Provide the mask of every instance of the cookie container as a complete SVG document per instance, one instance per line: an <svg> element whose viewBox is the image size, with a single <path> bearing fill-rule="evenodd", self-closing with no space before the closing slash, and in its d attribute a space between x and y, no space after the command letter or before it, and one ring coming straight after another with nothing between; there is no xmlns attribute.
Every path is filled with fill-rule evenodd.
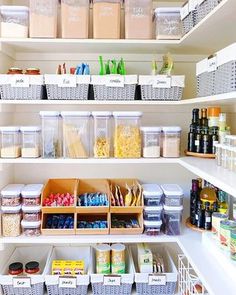
<svg viewBox="0 0 236 295"><path fill-rule="evenodd" d="M142 187L143 188L144 204L146 206L160 206L161 202L162 202L163 192L160 186L156 184L143 184Z"/></svg>
<svg viewBox="0 0 236 295"><path fill-rule="evenodd" d="M21 203L21 192L24 187L24 184L9 184L1 190L1 204L4 208L4 206L9 207L16 207L20 205Z"/></svg>
<svg viewBox="0 0 236 295"><path fill-rule="evenodd" d="M38 206L41 204L41 195L43 188L43 184L29 184L31 185L26 185L22 191L21 190L22 198L22 203L25 207Z"/></svg>
<svg viewBox="0 0 236 295"><path fill-rule="evenodd" d="M161 186L165 196L165 198L164 202L166 206L181 206L183 205L183 201L184 193L182 189L179 185L175 184L165 184Z"/></svg>
<svg viewBox="0 0 236 295"><path fill-rule="evenodd" d="M144 220L147 221L161 221L162 219L162 214L163 206L157 206L153 207L145 206L144 209Z"/></svg>

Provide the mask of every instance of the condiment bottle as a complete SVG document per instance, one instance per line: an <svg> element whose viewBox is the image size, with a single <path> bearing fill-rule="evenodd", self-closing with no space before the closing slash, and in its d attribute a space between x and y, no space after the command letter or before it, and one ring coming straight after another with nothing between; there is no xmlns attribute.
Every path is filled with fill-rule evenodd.
<svg viewBox="0 0 236 295"><path fill-rule="evenodd" d="M191 124L190 127L190 132L188 134L188 151L191 152L195 152L196 148L195 143L195 135L196 129L195 125Z"/></svg>
<svg viewBox="0 0 236 295"><path fill-rule="evenodd" d="M26 70L25 74L28 75L40 75L40 69L36 68L30 68L26 69Z"/></svg>
<svg viewBox="0 0 236 295"><path fill-rule="evenodd" d="M218 137L219 132L219 128L217 127L213 127L211 130L211 139L212 145L211 150L212 148L212 153L214 154L216 153L216 149L215 145L219 143L219 135Z"/></svg>
<svg viewBox="0 0 236 295"><path fill-rule="evenodd" d="M203 127L208 127L207 111L207 110L208 109L204 108L202 109L201 110L201 115L200 126Z"/></svg>
<svg viewBox="0 0 236 295"><path fill-rule="evenodd" d="M210 203L208 202L205 203L204 219L204 229L207 230L211 230L212 226L212 211L210 209Z"/></svg>
<svg viewBox="0 0 236 295"><path fill-rule="evenodd" d="M200 143L200 147L201 145L200 149L202 153L207 154L211 154L212 152L212 142L211 137L209 133L209 128L207 127L203 127L202 133L202 137Z"/></svg>
<svg viewBox="0 0 236 295"><path fill-rule="evenodd" d="M221 108L219 107L212 107L208 108L208 115L209 123L209 127L219 127L219 116L221 112Z"/></svg>
<svg viewBox="0 0 236 295"><path fill-rule="evenodd" d="M19 262L15 262L17 263L13 263L9 265L9 272L8 270L9 275L15 275L13 276L22 275L23 273L23 264Z"/></svg>
<svg viewBox="0 0 236 295"><path fill-rule="evenodd" d="M190 218L191 224L195 225L195 217L197 205L199 200L198 187L198 180L194 179L192 181L192 188L190 194Z"/></svg>
<svg viewBox="0 0 236 295"><path fill-rule="evenodd" d="M195 152L197 153L201 153L201 145L200 145L202 138L201 129L199 125L196 130L195 139Z"/></svg>
<svg viewBox="0 0 236 295"><path fill-rule="evenodd" d="M228 197L227 193L221 190L219 190L218 193L218 211L223 214L228 214L228 205L227 200L228 202Z"/></svg>
<svg viewBox="0 0 236 295"><path fill-rule="evenodd" d="M203 226L203 222L204 218L203 218L204 216L203 215L204 213L202 209L202 203L200 200L198 203L196 212L195 217L195 224L198 228L202 228Z"/></svg>
<svg viewBox="0 0 236 295"><path fill-rule="evenodd" d="M30 261L32 262L28 262L25 266L25 273L28 274L32 275L39 274L40 272L39 263L35 261Z"/></svg>
<svg viewBox="0 0 236 295"><path fill-rule="evenodd" d="M19 68L13 67L9 69L7 73L7 74L12 75L23 74L23 70Z"/></svg>
<svg viewBox="0 0 236 295"><path fill-rule="evenodd" d="M199 115L199 109L195 108L197 109L193 109L192 114L192 123L195 127L199 126L200 122Z"/></svg>

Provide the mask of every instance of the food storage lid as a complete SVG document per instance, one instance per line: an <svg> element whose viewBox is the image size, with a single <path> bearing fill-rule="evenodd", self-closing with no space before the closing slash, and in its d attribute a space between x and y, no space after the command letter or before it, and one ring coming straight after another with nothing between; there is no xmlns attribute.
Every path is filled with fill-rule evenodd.
<svg viewBox="0 0 236 295"><path fill-rule="evenodd" d="M21 127L20 130L22 132L37 132L41 131L41 128L38 126L23 126L25 127Z"/></svg>
<svg viewBox="0 0 236 295"><path fill-rule="evenodd" d="M144 207L144 211L148 213L159 212L161 212L163 208L162 204L161 206L152 206L154 207L150 206L146 206Z"/></svg>
<svg viewBox="0 0 236 295"><path fill-rule="evenodd" d="M28 221L22 220L21 222L21 226L24 228L39 228L41 224L41 221Z"/></svg>
<svg viewBox="0 0 236 295"><path fill-rule="evenodd" d="M144 226L149 227L161 227L162 223L162 221L150 221L144 220Z"/></svg>
<svg viewBox="0 0 236 295"><path fill-rule="evenodd" d="M182 131L181 127L177 126L165 126L167 127L162 127L162 131L165 132L178 132Z"/></svg>
<svg viewBox="0 0 236 295"><path fill-rule="evenodd" d="M174 196L181 197L185 194L184 193L182 189L179 185L175 184L163 184L165 185L161 185L161 187L163 191L166 196Z"/></svg>
<svg viewBox="0 0 236 295"><path fill-rule="evenodd" d="M156 133L160 132L159 133L161 132L161 127L141 127L141 131L146 132L158 132Z"/></svg>
<svg viewBox="0 0 236 295"><path fill-rule="evenodd" d="M19 132L20 131L20 127L14 126L3 126L5 127L0 127L0 131L5 132Z"/></svg>
<svg viewBox="0 0 236 295"><path fill-rule="evenodd" d="M60 114L60 112L54 111L40 111L40 116L43 117L58 117Z"/></svg>
<svg viewBox="0 0 236 295"><path fill-rule="evenodd" d="M148 196L155 197L161 197L163 194L163 192L160 186L156 184L143 184L142 186L144 198L145 196L148 197Z"/></svg>
<svg viewBox="0 0 236 295"><path fill-rule="evenodd" d="M3 198L5 196L9 197L13 197L20 196L21 192L25 185L23 184L10 184L8 185L1 190L1 194Z"/></svg>
<svg viewBox="0 0 236 295"><path fill-rule="evenodd" d="M183 206L170 206L164 205L164 210L167 211L175 212L179 212L183 211Z"/></svg>
<svg viewBox="0 0 236 295"><path fill-rule="evenodd" d="M61 116L64 117L78 117L76 116L81 117L87 117L91 116L91 112L87 112L73 111L70 112L70 111L66 112L61 112Z"/></svg>
<svg viewBox="0 0 236 295"><path fill-rule="evenodd" d="M30 185L26 185L22 190L21 193L23 198L32 197L37 197L41 195L42 191L44 185L42 184L28 184Z"/></svg>
<svg viewBox="0 0 236 295"><path fill-rule="evenodd" d="M96 249L98 251L102 252L106 252L111 250L111 247L107 244L101 244L97 246Z"/></svg>
<svg viewBox="0 0 236 295"><path fill-rule="evenodd" d="M1 13L2 12L13 12L11 13L15 12L13 13L20 12L28 12L29 10L30 9L26 6L17 6L13 5L15 6L11 5L12 6L6 5L2 5L4 6L0 6Z"/></svg>
<svg viewBox="0 0 236 295"><path fill-rule="evenodd" d="M41 211L41 207L40 205L38 206L32 206L22 205L22 209L23 213L39 213Z"/></svg>
<svg viewBox="0 0 236 295"><path fill-rule="evenodd" d="M108 112L92 112L92 116L97 117L111 117L112 116L112 112L106 111Z"/></svg>
<svg viewBox="0 0 236 295"><path fill-rule="evenodd" d="M168 13L180 13L181 9L181 7L160 7L155 9L155 14Z"/></svg>
<svg viewBox="0 0 236 295"><path fill-rule="evenodd" d="M141 112L113 112L113 116L116 117L140 117L144 114Z"/></svg>
<svg viewBox="0 0 236 295"><path fill-rule="evenodd" d="M2 213L20 213L21 207L21 205L17 205L19 206L3 206L1 207Z"/></svg>

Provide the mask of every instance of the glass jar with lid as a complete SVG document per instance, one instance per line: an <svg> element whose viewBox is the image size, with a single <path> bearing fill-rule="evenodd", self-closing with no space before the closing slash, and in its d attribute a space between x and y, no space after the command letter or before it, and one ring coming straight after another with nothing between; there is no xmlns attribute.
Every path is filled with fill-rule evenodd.
<svg viewBox="0 0 236 295"><path fill-rule="evenodd" d="M160 157L161 143L161 127L142 127L141 129L142 133L143 151L143 157L146 158L158 158Z"/></svg>
<svg viewBox="0 0 236 295"><path fill-rule="evenodd" d="M4 158L17 158L21 156L21 146L20 129L19 127L7 126L6 127L2 127L0 128L1 136L1 157Z"/></svg>
<svg viewBox="0 0 236 295"><path fill-rule="evenodd" d="M28 126L26 127L22 127L20 128L22 136L22 157L25 158L36 158L40 157L40 136L41 128L37 126Z"/></svg>
<svg viewBox="0 0 236 295"><path fill-rule="evenodd" d="M218 166L222 166L222 149L223 145L221 144L216 144L214 145L215 149L216 162Z"/></svg>
<svg viewBox="0 0 236 295"><path fill-rule="evenodd" d="M16 237L20 235L21 233L21 214L20 209L21 211L21 205L13 207L8 207L2 206L2 233L4 237Z"/></svg>

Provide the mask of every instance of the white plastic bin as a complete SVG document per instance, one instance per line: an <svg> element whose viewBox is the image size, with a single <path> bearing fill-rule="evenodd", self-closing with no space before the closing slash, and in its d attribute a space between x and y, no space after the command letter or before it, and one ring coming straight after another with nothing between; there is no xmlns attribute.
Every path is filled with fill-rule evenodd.
<svg viewBox="0 0 236 295"><path fill-rule="evenodd" d="M160 157L161 145L161 127L142 127L141 129L142 133L143 151L142 153L144 158L158 158Z"/></svg>
<svg viewBox="0 0 236 295"><path fill-rule="evenodd" d="M7 126L5 127L0 127L1 137L1 157L4 158L17 158L21 156L21 146L20 129L19 127Z"/></svg>
<svg viewBox="0 0 236 295"><path fill-rule="evenodd" d="M47 290L50 295L72 294L76 295L78 294L83 295L87 295L88 286L90 282L91 264L91 247L71 247L55 247L50 258L47 263L45 270L45 282ZM67 277L56 275L51 275L52 268L52 264L53 260L84 260L85 270L85 275L78 275L70 279L69 282L75 286L73 288L69 288L66 282ZM63 281L64 279L64 285Z"/></svg>
<svg viewBox="0 0 236 295"><path fill-rule="evenodd" d="M125 3L125 38L128 39L152 39L153 25L152 18L153 20L153 5L152 0L126 0Z"/></svg>
<svg viewBox="0 0 236 295"><path fill-rule="evenodd" d="M28 36L29 20L29 11L28 7L22 6L1 6L0 9L0 19L1 23L0 24L1 32L0 36L3 38L27 38Z"/></svg>
<svg viewBox="0 0 236 295"><path fill-rule="evenodd" d="M36 206L42 205L41 204L41 195L43 188L44 185L42 184L29 184L24 187L21 192L22 198L22 204L27 207Z"/></svg>
<svg viewBox="0 0 236 295"><path fill-rule="evenodd" d="M165 200L164 202L166 206L181 206L183 205L183 201L184 193L182 189L179 185L175 184L162 184L161 187L163 191L165 196Z"/></svg>
<svg viewBox="0 0 236 295"><path fill-rule="evenodd" d="M21 154L23 158L36 158L40 157L40 136L41 128L37 126L29 126L25 127L21 127L20 129L22 136L22 147Z"/></svg>
<svg viewBox="0 0 236 295"><path fill-rule="evenodd" d="M19 206L21 203L21 192L25 185L23 184L10 184L6 186L1 190L1 205L4 206L9 207Z"/></svg>
<svg viewBox="0 0 236 295"><path fill-rule="evenodd" d="M3 290L3 295L27 295L32 294L43 295L44 293L45 271L45 267L48 260L51 255L52 247L48 246L44 246L40 246L26 247L17 247L14 251L10 258L4 266L1 272L0 279L0 284ZM8 274L8 268L10 264L16 262L20 262L24 265L31 261L35 261L39 262L40 274L34 275L29 275L21 277L14 277ZM14 286L18 284L24 284L26 288L18 288Z"/></svg>
<svg viewBox="0 0 236 295"><path fill-rule="evenodd" d="M181 137L181 133L182 129L180 127L176 126L170 127L163 127L162 130L163 131L162 138L162 156L166 158L176 158L180 157L180 149Z"/></svg>
<svg viewBox="0 0 236 295"><path fill-rule="evenodd" d="M150 207L156 206L160 206L161 202L162 202L163 192L160 186L156 184L143 184L142 187L143 188L144 204L146 206L152 206Z"/></svg>
<svg viewBox="0 0 236 295"><path fill-rule="evenodd" d="M63 119L63 154L64 158L88 158L90 154L90 120L91 112L62 112L61 115Z"/></svg>

